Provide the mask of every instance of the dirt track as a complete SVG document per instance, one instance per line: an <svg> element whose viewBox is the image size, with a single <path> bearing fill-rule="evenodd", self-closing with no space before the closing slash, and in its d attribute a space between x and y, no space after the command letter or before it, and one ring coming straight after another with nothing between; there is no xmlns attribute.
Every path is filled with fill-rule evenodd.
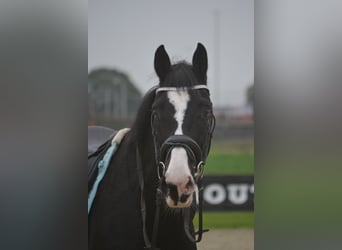
<svg viewBox="0 0 342 250"><path fill-rule="evenodd" d="M254 229L212 229L203 235L203 239L198 245L198 250L254 250Z"/></svg>

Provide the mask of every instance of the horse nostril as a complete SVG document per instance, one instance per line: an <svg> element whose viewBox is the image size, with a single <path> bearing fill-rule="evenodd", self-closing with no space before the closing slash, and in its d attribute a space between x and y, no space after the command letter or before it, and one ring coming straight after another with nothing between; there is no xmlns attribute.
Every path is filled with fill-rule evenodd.
<svg viewBox="0 0 342 250"><path fill-rule="evenodd" d="M184 203L184 201L185 203L190 195L188 194L183 194L180 199L180 202Z"/></svg>
<svg viewBox="0 0 342 250"><path fill-rule="evenodd" d="M167 187L169 191L169 194L173 201L177 202L178 200L178 195L177 186L172 184L167 184Z"/></svg>

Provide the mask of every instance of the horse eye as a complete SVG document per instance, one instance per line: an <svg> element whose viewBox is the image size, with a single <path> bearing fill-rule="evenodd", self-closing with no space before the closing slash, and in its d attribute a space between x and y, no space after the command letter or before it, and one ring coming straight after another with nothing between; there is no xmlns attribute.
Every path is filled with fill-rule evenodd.
<svg viewBox="0 0 342 250"><path fill-rule="evenodd" d="M207 120L209 127L211 126L212 122L212 116L208 116Z"/></svg>
<svg viewBox="0 0 342 250"><path fill-rule="evenodd" d="M158 125L159 117L158 113L155 111L153 111L152 114L151 118L151 122L152 126L156 129Z"/></svg>
<svg viewBox="0 0 342 250"><path fill-rule="evenodd" d="M206 119L208 123L209 127L211 127L214 121L214 114L213 116L212 112L208 112L206 115Z"/></svg>
<svg viewBox="0 0 342 250"><path fill-rule="evenodd" d="M212 116L212 113L209 111L207 111L201 114L201 118L206 120L210 120Z"/></svg>

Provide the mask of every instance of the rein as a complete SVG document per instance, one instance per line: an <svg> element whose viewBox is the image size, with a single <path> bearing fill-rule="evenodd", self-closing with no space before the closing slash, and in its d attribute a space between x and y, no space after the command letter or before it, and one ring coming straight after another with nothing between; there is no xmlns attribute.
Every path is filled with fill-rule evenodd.
<svg viewBox="0 0 342 250"><path fill-rule="evenodd" d="M171 150L176 146L183 147L195 162L194 178L198 189L198 231L193 234L190 233L190 227L191 219L190 208L183 208L182 211L183 212L184 228L186 234L189 240L194 243L201 241L203 233L209 231L208 229L203 229L203 217L202 213L203 195L202 179L203 175L205 161L209 152L212 135L215 125L215 119L213 115L212 119L212 123L207 135L207 140L202 151L201 147L191 138L185 135L173 135L166 139L161 146L159 151L158 135L154 125L155 114L152 113L151 120L151 124L155 153L155 159L157 167L157 172L159 180L159 185L156 191L156 207L153 226L152 237L152 242L148 237L146 229L146 205L144 197L144 184L142 164L141 155L137 146L136 149L136 155L138 178L141 191L140 204L141 202L141 210L143 226L143 234L146 250L160 250L156 247L157 241L157 237L159 224L160 210L163 199L163 195L161 189L162 181L160 181L164 176L166 169L164 161ZM155 90L156 94L163 91L178 91L183 88L169 87L160 87ZM207 85L196 85L191 87L184 87L183 89L208 89Z"/></svg>

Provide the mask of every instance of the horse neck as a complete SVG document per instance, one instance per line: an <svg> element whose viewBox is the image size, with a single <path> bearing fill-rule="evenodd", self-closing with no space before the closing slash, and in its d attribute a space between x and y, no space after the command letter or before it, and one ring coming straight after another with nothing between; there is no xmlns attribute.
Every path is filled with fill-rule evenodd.
<svg viewBox="0 0 342 250"><path fill-rule="evenodd" d="M137 146L141 157L141 162L144 174L144 181L147 183L153 183L157 177L156 172L156 168L154 152L154 144L152 135L151 122L151 111L155 96L155 91L156 87L153 87L144 97L137 113L136 119L132 127L131 134L131 144Z"/></svg>
<svg viewBox="0 0 342 250"><path fill-rule="evenodd" d="M154 143L151 130L150 128L143 131L141 131L141 136L137 143L141 159L141 164L143 169L145 186L146 185L148 188L149 184L155 183L157 182L156 169L155 157L154 148Z"/></svg>
<svg viewBox="0 0 342 250"><path fill-rule="evenodd" d="M157 180L155 159L154 148L154 144L150 122L149 118L151 114L148 111L143 114L138 114L138 118L132 128L130 135L130 141L131 147L136 147L139 151L140 159L136 159L141 163L142 169L143 167L144 182L147 186L151 183L155 183ZM144 119L140 118L144 117Z"/></svg>

